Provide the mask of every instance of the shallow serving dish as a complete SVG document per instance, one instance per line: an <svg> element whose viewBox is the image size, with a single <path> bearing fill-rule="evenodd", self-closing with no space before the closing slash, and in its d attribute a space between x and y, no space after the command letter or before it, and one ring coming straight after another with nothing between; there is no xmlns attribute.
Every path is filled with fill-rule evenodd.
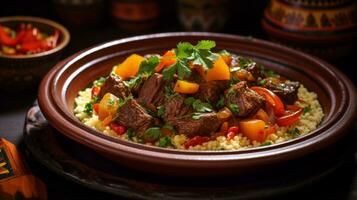
<svg viewBox="0 0 357 200"><path fill-rule="evenodd" d="M141 36L118 40L99 45L80 52L57 64L46 76L41 84L39 92L39 104L43 113L52 126L68 137L97 151L106 157L117 162L122 165L149 172L170 175L193 175L197 176L241 173L246 171L263 168L310 154L329 146L346 134L353 124L357 113L356 106L356 91L350 80L335 68L321 60L282 46L260 40L237 36L222 34L186 32L187 33L167 33ZM143 55L150 53L160 53L174 46L180 41L196 42L203 39L215 40L217 44L217 49L224 49L239 54L247 56L289 78L301 82L311 91L317 93L325 115L323 121L315 131L292 140L275 145L236 151L188 151L159 148L112 138L82 124L73 114L74 100L78 92L99 77L109 73L113 66L120 62L133 52Z"/></svg>
<svg viewBox="0 0 357 200"><path fill-rule="evenodd" d="M0 17L0 24L11 28L15 30L23 23L29 23L38 28L45 33L51 35L56 29L60 32L58 44L56 47L50 50L39 53L28 55L8 55L0 54L0 76L1 90L6 90L11 91L15 89L18 90L32 89L36 88L43 77L59 60L65 48L68 44L70 40L70 35L67 29L63 26L51 20L43 18L27 16L9 16L9 17Z"/></svg>

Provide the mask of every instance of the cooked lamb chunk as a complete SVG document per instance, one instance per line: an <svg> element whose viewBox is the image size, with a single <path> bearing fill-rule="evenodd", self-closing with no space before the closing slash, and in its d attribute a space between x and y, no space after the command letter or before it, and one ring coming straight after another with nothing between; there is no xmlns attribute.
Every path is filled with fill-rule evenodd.
<svg viewBox="0 0 357 200"><path fill-rule="evenodd" d="M106 93L110 93L120 98L125 98L130 95L130 93L128 89L125 85L121 78L113 75L110 75L106 80L102 86L101 85L100 91L98 95L99 98L101 99Z"/></svg>
<svg viewBox="0 0 357 200"><path fill-rule="evenodd" d="M134 129L133 130L137 133L142 133L153 125L155 121L153 117L147 113L145 109L138 104L135 99L128 99L118 110L116 118L114 120L118 123L128 128Z"/></svg>
<svg viewBox="0 0 357 200"><path fill-rule="evenodd" d="M166 84L166 82L163 78L162 74L155 73L145 81L140 89L138 96L138 102L142 104L142 105L146 105L150 104L155 106L159 106L163 104L165 100L164 88Z"/></svg>
<svg viewBox="0 0 357 200"><path fill-rule="evenodd" d="M277 95L287 104L294 104L295 102L298 98L297 94L298 92L298 88L300 87L300 83L298 82L290 82L292 81L286 82L275 82L271 80L268 79L264 85L264 87L265 87L273 92Z"/></svg>
<svg viewBox="0 0 357 200"><path fill-rule="evenodd" d="M204 113L196 114L193 109L188 106L184 104L184 97L180 96L176 96L171 100L166 102L164 106L165 108L164 121L172 125L176 129L179 134L185 134L189 136L198 135L205 135L210 134L216 131L220 127L221 123L218 119L216 112ZM193 119L193 115L199 115L198 119Z"/></svg>
<svg viewBox="0 0 357 200"><path fill-rule="evenodd" d="M228 85L228 81L206 81L208 82L204 82L200 83L200 84L198 92L194 95L195 97L195 98L199 99L204 102L209 102L213 105L217 105L216 104L220 97L220 93L225 90Z"/></svg>
<svg viewBox="0 0 357 200"><path fill-rule="evenodd" d="M264 104L265 102L264 98L248 87L247 82L243 81L240 82L232 86L228 89L225 92L225 104L226 104L228 108L230 108L233 114L238 117L246 117L257 112Z"/></svg>

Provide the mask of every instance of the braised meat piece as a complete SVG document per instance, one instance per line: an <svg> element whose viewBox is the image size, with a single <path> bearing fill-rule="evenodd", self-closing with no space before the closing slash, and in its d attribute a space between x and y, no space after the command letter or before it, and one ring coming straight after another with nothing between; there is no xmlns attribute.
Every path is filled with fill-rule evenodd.
<svg viewBox="0 0 357 200"><path fill-rule="evenodd" d="M199 114L197 119L193 119L193 115L196 113L191 113L187 115L180 118L175 119L172 123L173 125L179 133L184 134L189 136L202 135L209 135L212 133L216 132L219 127L221 126L221 122L218 120L217 115L214 111L209 113L201 113Z"/></svg>
<svg viewBox="0 0 357 200"><path fill-rule="evenodd" d="M121 78L113 75L110 75L106 80L103 85L102 85L99 93L98 96L101 99L106 93L110 93L120 98L124 98L130 95L130 93L128 89L125 85Z"/></svg>
<svg viewBox="0 0 357 200"><path fill-rule="evenodd" d="M189 136L200 135L205 135L210 134L216 131L220 127L221 123L218 119L216 112L204 113L198 113L200 114L195 113L193 109L188 106L184 104L184 97L180 96L177 96L172 99L164 104L165 112L163 117L165 122L171 124L180 134L184 134ZM192 116L197 115L195 120Z"/></svg>
<svg viewBox="0 0 357 200"><path fill-rule="evenodd" d="M298 92L298 88L300 87L300 83L298 82L290 82L292 81L286 82L288 81L283 82L279 82L268 79L264 85L264 87L270 90L280 97L283 101L284 103L289 104L294 104L295 102L298 98L297 94Z"/></svg>
<svg viewBox="0 0 357 200"><path fill-rule="evenodd" d="M198 92L193 96L198 99L199 99L204 102L209 102L213 105L217 105L216 104L220 97L221 92L225 90L226 89L228 85L228 81L210 81L206 82L203 82L200 84Z"/></svg>
<svg viewBox="0 0 357 200"><path fill-rule="evenodd" d="M164 88L166 84L166 80L163 80L163 75L161 74L155 73L145 81L139 91L138 96L138 102L142 104L143 105L148 105L150 104L155 106L159 106L163 104L165 100Z"/></svg>
<svg viewBox="0 0 357 200"><path fill-rule="evenodd" d="M251 73L255 80L256 80L260 77L261 78L264 76L261 73L261 71L258 65L256 65L258 64L254 62L250 64L245 68L249 73Z"/></svg>
<svg viewBox="0 0 357 200"><path fill-rule="evenodd" d="M142 133L153 125L155 121L154 117L153 117L147 113L145 109L138 104L136 100L132 99L128 99L125 104L121 106L118 110L117 115L114 121L128 128L134 129L133 130L137 133Z"/></svg>
<svg viewBox="0 0 357 200"><path fill-rule="evenodd" d="M246 117L257 112L265 103L265 99L254 91L250 89L245 81L242 81L232 86L228 89L225 92L225 102L226 106L230 109L235 116L242 117Z"/></svg>

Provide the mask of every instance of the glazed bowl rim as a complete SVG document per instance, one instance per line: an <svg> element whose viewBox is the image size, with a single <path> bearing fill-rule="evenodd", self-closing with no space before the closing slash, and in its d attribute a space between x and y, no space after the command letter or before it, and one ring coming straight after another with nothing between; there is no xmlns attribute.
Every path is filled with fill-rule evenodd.
<svg viewBox="0 0 357 200"><path fill-rule="evenodd" d="M63 39L62 40L55 48L39 53L28 55L6 55L0 54L0 58L15 59L27 59L40 57L49 55L57 52L61 50L68 45L68 44L70 40L70 34L68 30L62 25L52 20L44 18L31 16L6 16L4 17L0 17L0 24L6 22L22 21L25 22L34 22L43 24L52 28L55 28L59 30L61 34Z"/></svg>
<svg viewBox="0 0 357 200"><path fill-rule="evenodd" d="M149 146L121 140L107 136L91 128L86 126L79 121L75 122L71 121L61 109L55 102L60 101L54 94L56 83L66 68L70 66L73 62L102 49L128 42L144 40L157 39L163 37L198 36L208 36L223 37L227 39L252 40L260 45L264 45L284 50L311 61L316 62L330 72L341 78L341 85L349 94L347 101L356 100L356 94L350 92L355 90L353 85L347 77L329 64L319 59L286 47L262 40L227 34L199 32L174 32L172 33L164 33L145 35L132 37L116 40L93 46L78 53L70 57L61 63L57 64L47 75L41 83L39 95L39 104L45 116L56 129L80 143L99 149L99 151L109 152L118 155L145 155L144 161L159 157L163 159L157 162L168 162L173 159L178 160L195 160L201 162L236 160L252 160L260 158L273 159L278 154L285 158L289 157L289 153L296 152L296 155L302 155L316 150L326 146L332 143L334 139L341 137L342 132L346 130L346 126L352 121L344 120L347 112L343 113L343 117L334 122L345 122L341 124L337 123L324 125L325 131L320 127L312 133L296 138L295 140L280 144L275 144L270 146L254 148L243 150L207 151L198 151L169 149ZM356 105L348 104L349 107L344 109L350 112L347 116L350 120L354 120L356 116ZM59 117L66 121L60 125L56 124L53 120ZM48 103L52 104L52 108L56 108L56 113L44 105ZM317 130L326 132L323 134L314 134ZM81 136L85 136L85 143ZM311 138L317 138L312 141Z"/></svg>

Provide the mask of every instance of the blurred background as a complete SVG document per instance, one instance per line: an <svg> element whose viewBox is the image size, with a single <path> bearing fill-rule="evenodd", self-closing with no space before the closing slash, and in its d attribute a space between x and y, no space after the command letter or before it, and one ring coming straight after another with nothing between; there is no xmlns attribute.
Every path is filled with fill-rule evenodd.
<svg viewBox="0 0 357 200"><path fill-rule="evenodd" d="M29 1L13 0L0 6L0 16L22 15L49 18L62 24L69 29L71 36L71 41L66 50L64 56L65 57L92 45L124 37L149 33L183 31L201 31L218 32L255 37L274 41L318 56L331 62L342 70L350 68L350 60L356 51L356 27L357 23L356 0L276 0L268 1L256 0L244 1L222 0L173 0L169 1L161 0L50 0L46 1L34 0ZM265 23L262 25L263 18Z"/></svg>

